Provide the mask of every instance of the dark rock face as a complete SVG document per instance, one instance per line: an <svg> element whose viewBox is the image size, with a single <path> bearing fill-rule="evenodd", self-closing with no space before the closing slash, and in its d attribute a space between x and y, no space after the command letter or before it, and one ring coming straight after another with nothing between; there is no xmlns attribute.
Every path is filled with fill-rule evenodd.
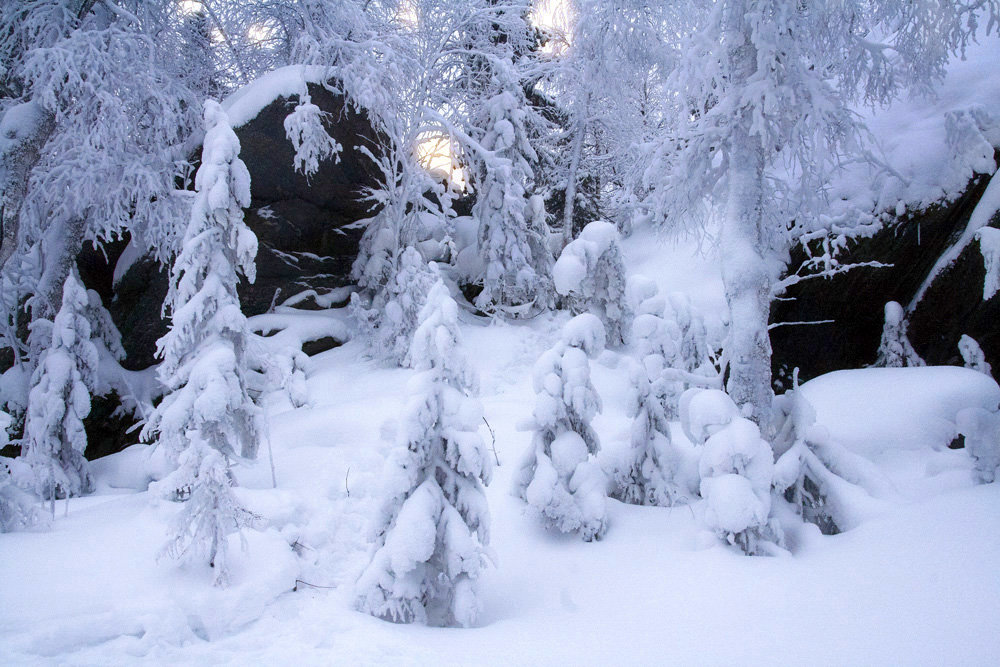
<svg viewBox="0 0 1000 667"><path fill-rule="evenodd" d="M241 284L240 293L245 313L254 314L266 311L279 288L284 299L303 289L322 289L344 286L363 230L343 228L368 216L368 204L362 200L364 188L377 186L378 180L370 161L357 147L364 146L376 154L379 138L365 117L346 108L342 99L321 86L311 84L308 88L312 102L329 114L325 121L326 130L343 148L337 161L322 162L318 172L308 178L293 169L294 149L286 137L283 122L295 103L283 98L276 100L262 110L255 119L235 130L241 142L241 157L250 171L252 204L246 215L247 224L258 235L257 281L253 284Z"/></svg>
<svg viewBox="0 0 1000 667"><path fill-rule="evenodd" d="M771 331L774 379L779 390L789 388L792 368L799 367L802 381L837 369L865 367L875 361L884 320L884 304L894 300L907 307L940 256L958 241L989 182L989 176L973 178L964 194L954 201L915 213L885 227L871 238L857 240L841 258L843 263L878 261L892 266L881 268L858 268L833 278L805 281L791 288L785 296L795 300L773 302L771 322L834 320L834 323L778 327ZM962 364L956 343L964 333L979 341L989 362L1000 369L1000 333L996 324L1000 311L1000 297L982 302L983 266L977 243L971 243L951 267L939 274L914 311L908 314L910 339L918 353L930 364ZM805 258L797 251L790 266L797 267Z"/></svg>
<svg viewBox="0 0 1000 667"><path fill-rule="evenodd" d="M985 275L985 269L978 241L974 241L965 248L957 260L936 279L909 317L909 337L915 348L928 364L942 364L961 365L963 361L957 349L958 342L963 334L969 335L979 343L994 371L1000 370L1000 297L995 295L987 301L982 301L982 288ZM1000 215L991 220L991 226L1000 228Z"/></svg>
<svg viewBox="0 0 1000 667"><path fill-rule="evenodd" d="M294 149L286 137L283 122L295 103L281 97L267 106L254 119L235 130L241 142L241 156L251 175L251 206L245 213L246 222L258 237L257 274L255 283L241 282L239 292L244 312L249 315L265 312L273 304L306 289L324 290L345 285L363 229L344 229L368 215L366 203L361 200L363 188L377 185L375 171L357 146L363 145L375 153L378 137L365 117L346 109L341 99L321 86L310 84L309 91L312 101L329 114L325 121L327 131L343 147L338 160L321 162L319 171L308 179L293 170ZM155 341L167 331L167 323L159 316L167 290L169 272L147 257L134 263L112 290L111 279L124 242L109 247L107 257L89 248L80 256L81 272L88 287L98 290L121 332L128 359L123 365L132 370L144 368L155 362Z"/></svg>

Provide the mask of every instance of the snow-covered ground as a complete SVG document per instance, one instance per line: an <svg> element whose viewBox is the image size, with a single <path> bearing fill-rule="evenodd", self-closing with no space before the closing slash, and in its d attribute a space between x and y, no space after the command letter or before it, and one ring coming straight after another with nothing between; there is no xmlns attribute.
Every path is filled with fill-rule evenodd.
<svg viewBox="0 0 1000 667"><path fill-rule="evenodd" d="M237 469L241 498L269 521L265 531L246 531L247 550L234 549L233 585L224 590L212 588L209 568L181 567L169 559L156 560L176 505L122 486L143 486L141 447L96 462L99 493L59 505L52 530L0 535L0 560L6 568L0 592L0 664L118 664L136 662L200 664L855 664L988 665L1000 661L1000 531L1000 485L975 485L968 454L945 448L951 434L921 428L952 408L933 399L943 391L963 406L990 398L997 387L983 375L981 386L958 380L949 392L947 378L918 379L915 386L866 373L818 379L802 388L833 437L874 462L889 489L858 528L828 538L809 525L790 537L792 557L745 557L724 546L696 520L700 506L638 507L610 501L608 534L600 543L545 531L510 492L513 472L531 437L516 427L531 411L530 367L552 340L566 316L543 316L525 324L487 323L466 315L463 330L468 356L481 376L481 397L500 464L488 489L496 563L485 580L484 615L474 629L445 629L389 624L353 610L353 582L368 559L367 522L377 499L382 465L412 370L379 368L356 341L311 358L307 370L311 407L294 409L278 395L267 400L277 488L273 489L266 450L254 466ZM664 289L686 291L696 306L721 322L722 293L711 252L700 255L692 244L662 245L641 234L624 242L630 268L655 277ZM605 464L628 448L628 364L622 351L606 351L593 365L594 383L605 404L594 424L602 440Z"/></svg>

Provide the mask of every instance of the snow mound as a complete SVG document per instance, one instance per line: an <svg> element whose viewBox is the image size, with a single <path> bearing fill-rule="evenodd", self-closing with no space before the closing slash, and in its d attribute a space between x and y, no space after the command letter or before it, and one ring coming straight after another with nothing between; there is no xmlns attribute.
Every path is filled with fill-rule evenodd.
<svg viewBox="0 0 1000 667"><path fill-rule="evenodd" d="M319 66L290 65L267 73L229 95L221 104L222 108L228 114L232 128L241 127L255 118L267 106L276 99L307 94L307 83L323 83L327 77L327 69Z"/></svg>
<svg viewBox="0 0 1000 667"><path fill-rule="evenodd" d="M858 454L873 458L886 451L898 449L945 448L957 435L956 418L960 410L977 407L994 413L1000 404L1000 388L992 378L973 370L959 367L942 367L878 368L836 371L816 378L802 385L799 391L816 409L818 423L828 427L832 438Z"/></svg>

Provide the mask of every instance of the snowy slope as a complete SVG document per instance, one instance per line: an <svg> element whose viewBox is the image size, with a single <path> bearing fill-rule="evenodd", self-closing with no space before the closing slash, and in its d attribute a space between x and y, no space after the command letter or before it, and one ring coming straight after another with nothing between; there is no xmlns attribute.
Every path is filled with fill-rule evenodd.
<svg viewBox="0 0 1000 667"><path fill-rule="evenodd" d="M271 521L266 533L248 533L249 550L237 558L231 590L211 589L211 572L154 560L175 507L147 497L104 489L99 495L70 501L66 519L61 504L52 532L0 536L0 557L10 568L0 591L0 663L98 664L129 662L357 664L602 664L620 663L759 664L806 662L821 664L991 664L1000 653L1000 579L995 576L1000 544L995 526L1000 507L1000 485L973 486L968 457L952 450L948 471L932 464L939 453L927 448L923 466L909 466L906 474L921 481L948 474L947 486L918 485L922 493L888 503L883 513L844 535L825 538L809 526L793 537L794 558L746 558L723 547L694 520L701 507L649 508L610 503L610 529L604 541L591 544L543 531L509 492L512 473L530 438L515 426L531 409L528 370L564 318L539 318L529 324L465 323L466 346L483 379L482 399L501 464L489 489L497 564L486 580L485 614L479 628L454 630L387 624L352 610L352 583L367 559L366 520L372 508L386 446L381 438L403 406L406 370L377 368L354 342L312 358L308 372L312 407L289 411L280 400L272 400L271 437L279 487L271 490L266 456L253 468L238 470L243 500ZM608 458L627 446L627 371L619 352L608 352L594 366L594 381L606 404L595 423ZM820 416L837 410L813 392ZM294 587L296 577L326 588Z"/></svg>

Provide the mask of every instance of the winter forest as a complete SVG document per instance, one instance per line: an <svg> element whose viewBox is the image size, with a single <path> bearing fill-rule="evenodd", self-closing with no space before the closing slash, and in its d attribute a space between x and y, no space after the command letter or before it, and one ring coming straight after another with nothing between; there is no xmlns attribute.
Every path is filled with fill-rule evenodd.
<svg viewBox="0 0 1000 667"><path fill-rule="evenodd" d="M584 665L641 664L996 665L1000 658L1000 385L1000 181L1000 0L0 0L0 584L0 664L341 664Z"/></svg>

